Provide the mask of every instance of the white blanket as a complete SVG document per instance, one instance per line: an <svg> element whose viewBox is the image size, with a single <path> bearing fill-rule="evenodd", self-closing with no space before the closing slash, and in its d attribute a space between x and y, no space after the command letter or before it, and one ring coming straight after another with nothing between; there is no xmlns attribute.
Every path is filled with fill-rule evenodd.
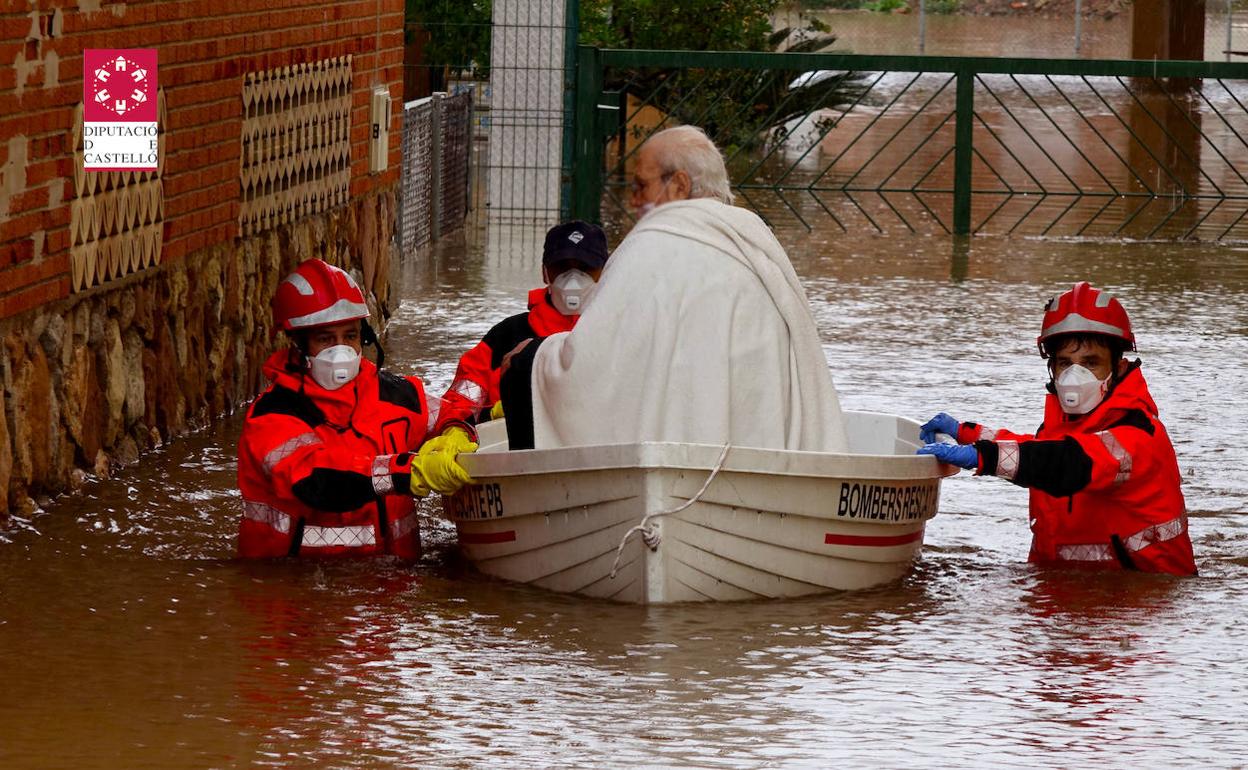
<svg viewBox="0 0 1248 770"><path fill-rule="evenodd" d="M839 404L808 302L786 253L765 224L754 213L705 198L664 204L639 222L611 256L596 292L574 330L548 337L535 354L531 377L536 448L650 441L665 441L821 451L845 451L847 444Z"/></svg>

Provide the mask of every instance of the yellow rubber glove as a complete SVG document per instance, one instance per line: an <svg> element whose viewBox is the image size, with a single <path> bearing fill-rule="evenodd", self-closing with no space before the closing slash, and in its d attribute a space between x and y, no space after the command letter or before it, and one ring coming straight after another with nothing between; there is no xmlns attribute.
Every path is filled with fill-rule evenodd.
<svg viewBox="0 0 1248 770"><path fill-rule="evenodd" d="M453 455L463 452L474 452L478 447L471 436L464 428L457 426L452 426L445 429L441 435L427 440L421 446L418 451L418 456L424 456L438 452L447 452Z"/></svg>
<svg viewBox="0 0 1248 770"><path fill-rule="evenodd" d="M489 413L491 420L495 420L504 418L504 411L502 401L500 400L494 404Z"/></svg>
<svg viewBox="0 0 1248 770"><path fill-rule="evenodd" d="M419 458L413 456L411 465L410 482L410 489L412 494L416 497L424 497L430 494L431 490L425 481Z"/></svg>
<svg viewBox="0 0 1248 770"><path fill-rule="evenodd" d="M434 491L444 495L450 495L460 490L464 485L473 483L473 479L457 462L454 455L446 452L434 452L428 455L415 457L412 461L411 490L413 494L422 497Z"/></svg>
<svg viewBox="0 0 1248 770"><path fill-rule="evenodd" d="M452 426L440 435L425 442L411 462L411 490L414 495L424 496L433 491L446 495L455 493L466 484L475 483L455 458L461 453L470 453L476 451L478 445L464 429Z"/></svg>

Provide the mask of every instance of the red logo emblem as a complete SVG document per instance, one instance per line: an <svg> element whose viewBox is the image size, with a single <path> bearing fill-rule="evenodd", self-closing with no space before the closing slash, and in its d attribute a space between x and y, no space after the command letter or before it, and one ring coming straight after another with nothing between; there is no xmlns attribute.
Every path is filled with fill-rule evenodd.
<svg viewBox="0 0 1248 770"><path fill-rule="evenodd" d="M155 49L89 49L84 52L84 118L89 122L118 121L155 121L157 116L156 93L157 53Z"/></svg>

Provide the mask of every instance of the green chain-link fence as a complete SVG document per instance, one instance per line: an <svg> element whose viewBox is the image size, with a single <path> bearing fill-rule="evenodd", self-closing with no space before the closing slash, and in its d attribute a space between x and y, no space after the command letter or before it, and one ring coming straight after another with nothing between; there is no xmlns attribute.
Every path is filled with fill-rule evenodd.
<svg viewBox="0 0 1248 770"><path fill-rule="evenodd" d="M574 210L582 218L620 220L630 216L626 190L637 149L651 131L682 123L701 125L724 150L739 200L773 223L890 233L979 233L1098 237L1240 239L1248 235L1248 64L1214 63L600 50L583 48L579 52Z"/></svg>

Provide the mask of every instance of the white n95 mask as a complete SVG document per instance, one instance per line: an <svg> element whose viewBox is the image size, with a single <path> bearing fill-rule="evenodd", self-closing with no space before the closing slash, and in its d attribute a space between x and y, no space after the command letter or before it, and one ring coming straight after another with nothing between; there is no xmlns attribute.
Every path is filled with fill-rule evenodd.
<svg viewBox="0 0 1248 770"><path fill-rule="evenodd" d="M1110 376L1099 381L1091 371L1080 365L1073 365L1067 369L1055 380L1054 384L1060 406L1065 413L1075 415L1082 415L1092 411L1101 402L1108 391Z"/></svg>
<svg viewBox="0 0 1248 770"><path fill-rule="evenodd" d="M335 390L352 381L359 373L361 355L348 345L336 345L324 349L315 356L309 358L311 374L315 382L327 390Z"/></svg>
<svg viewBox="0 0 1248 770"><path fill-rule="evenodd" d="M592 276L580 270L574 269L561 273L550 285L551 299L553 304L559 312L565 315L579 315L585 308L596 288L596 284Z"/></svg>

